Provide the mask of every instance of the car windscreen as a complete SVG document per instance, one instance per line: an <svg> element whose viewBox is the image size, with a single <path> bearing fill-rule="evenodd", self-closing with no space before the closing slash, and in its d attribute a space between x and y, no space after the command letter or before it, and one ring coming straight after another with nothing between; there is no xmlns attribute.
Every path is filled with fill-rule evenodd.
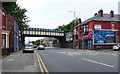
<svg viewBox="0 0 120 74"><path fill-rule="evenodd" d="M25 47L32 47L34 45L25 45Z"/></svg>

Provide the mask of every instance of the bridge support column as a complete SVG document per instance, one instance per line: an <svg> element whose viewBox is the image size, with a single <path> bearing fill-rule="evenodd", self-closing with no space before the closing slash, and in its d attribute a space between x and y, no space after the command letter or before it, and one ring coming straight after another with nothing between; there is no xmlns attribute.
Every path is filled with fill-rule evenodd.
<svg viewBox="0 0 120 74"><path fill-rule="evenodd" d="M25 36L23 35L22 34L21 39L22 46L24 49L25 41Z"/></svg>
<svg viewBox="0 0 120 74"><path fill-rule="evenodd" d="M66 41L65 37L60 37L59 40L60 48L65 48L66 46Z"/></svg>

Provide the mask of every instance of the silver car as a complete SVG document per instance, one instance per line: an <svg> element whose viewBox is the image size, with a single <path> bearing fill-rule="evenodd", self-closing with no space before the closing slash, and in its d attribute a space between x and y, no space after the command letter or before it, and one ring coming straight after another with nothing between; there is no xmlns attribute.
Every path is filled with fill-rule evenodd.
<svg viewBox="0 0 120 74"><path fill-rule="evenodd" d="M31 52L34 53L33 45L25 45L25 50L24 48L23 53L27 52Z"/></svg>
<svg viewBox="0 0 120 74"><path fill-rule="evenodd" d="M46 48L42 45L39 45L37 49L40 50L44 50Z"/></svg>

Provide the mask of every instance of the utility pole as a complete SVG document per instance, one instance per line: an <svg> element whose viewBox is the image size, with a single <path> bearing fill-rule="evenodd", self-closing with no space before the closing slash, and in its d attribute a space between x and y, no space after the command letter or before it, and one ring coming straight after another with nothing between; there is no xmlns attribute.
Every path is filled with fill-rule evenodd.
<svg viewBox="0 0 120 74"><path fill-rule="evenodd" d="M75 34L74 35L73 46L76 51L76 32L75 30L77 29L73 28L74 30L73 31ZM76 15L74 11L68 11L74 13L74 26L75 28L75 24L76 22L75 23L76 19Z"/></svg>

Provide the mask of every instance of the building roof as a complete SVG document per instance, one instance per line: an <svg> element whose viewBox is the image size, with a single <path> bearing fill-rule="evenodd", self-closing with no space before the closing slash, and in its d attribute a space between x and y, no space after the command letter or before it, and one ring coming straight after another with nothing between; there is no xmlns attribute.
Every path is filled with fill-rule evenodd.
<svg viewBox="0 0 120 74"><path fill-rule="evenodd" d="M97 15L88 19L81 23L76 26L75 27L75 28L81 25L83 25L89 23L91 21L107 21L116 22L120 22L120 14L118 15L119 14L114 14L114 17L111 17L110 14L103 14L103 17L102 17L99 15Z"/></svg>

